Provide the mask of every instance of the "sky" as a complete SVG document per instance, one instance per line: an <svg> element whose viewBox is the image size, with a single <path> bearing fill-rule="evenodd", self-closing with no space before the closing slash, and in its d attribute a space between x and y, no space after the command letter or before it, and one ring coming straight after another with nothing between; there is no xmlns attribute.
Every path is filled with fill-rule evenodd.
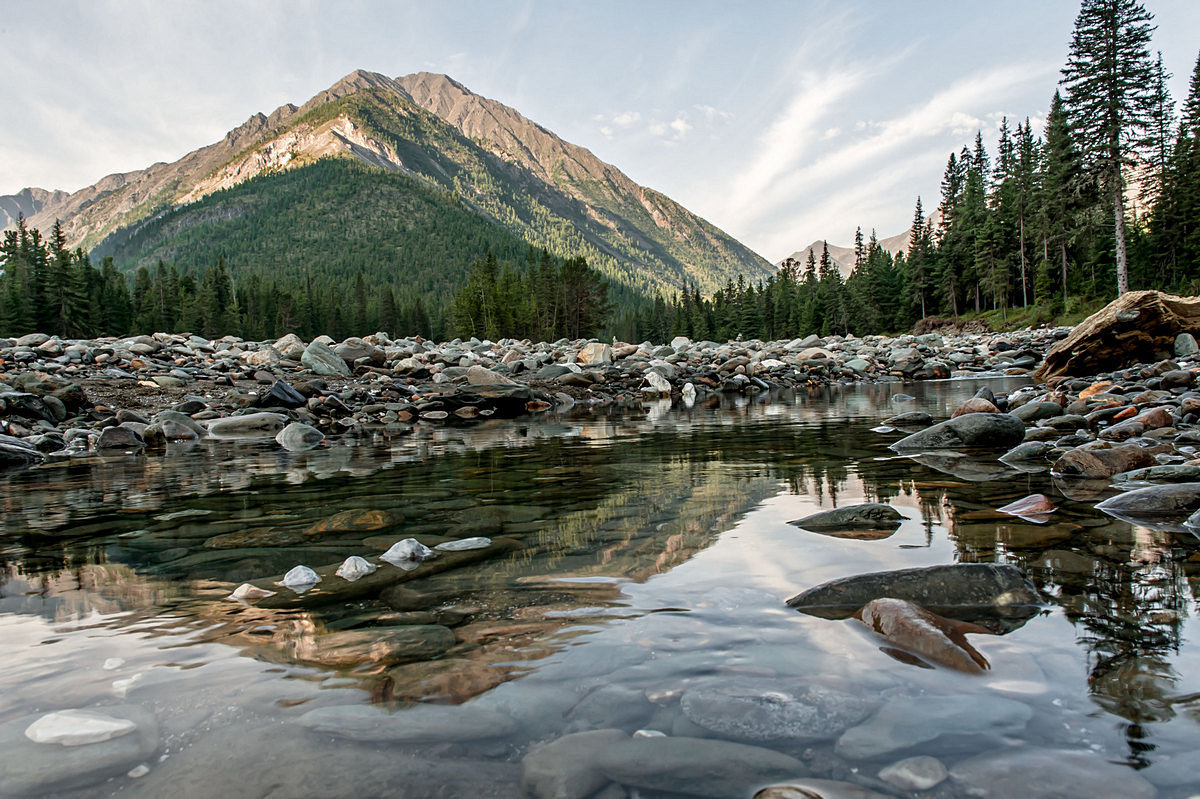
<svg viewBox="0 0 1200 799"><path fill-rule="evenodd" d="M936 206L946 159L981 132L993 153L1001 118L1032 120L1039 133L1068 51L1079 0L913 0L757 0L748 4L699 0L343 0L336 2L213 0L0 0L0 196L28 186L74 191L115 173L167 162L219 139L250 116L290 102L300 104L356 68L395 76L424 71L446 73L478 94L497 99L707 219L773 262L818 239L847 246L857 227L888 237L909 227L918 195L927 211ZM1200 0L1146 0L1158 26L1153 47L1162 51L1176 101L1184 98L1200 46Z"/></svg>

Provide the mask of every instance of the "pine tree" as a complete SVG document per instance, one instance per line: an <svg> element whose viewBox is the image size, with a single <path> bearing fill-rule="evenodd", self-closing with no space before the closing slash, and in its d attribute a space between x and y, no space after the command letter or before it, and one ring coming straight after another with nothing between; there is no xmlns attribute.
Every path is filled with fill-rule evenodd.
<svg viewBox="0 0 1200 799"><path fill-rule="evenodd" d="M1137 0L1084 0L1075 24L1067 65L1062 70L1064 87L1067 91L1066 104L1088 168L1103 188L1111 205L1113 222L1118 295L1129 291L1124 198L1124 169L1137 163L1138 148L1152 119L1154 106L1153 86L1155 70L1148 48L1152 31L1152 16Z"/></svg>

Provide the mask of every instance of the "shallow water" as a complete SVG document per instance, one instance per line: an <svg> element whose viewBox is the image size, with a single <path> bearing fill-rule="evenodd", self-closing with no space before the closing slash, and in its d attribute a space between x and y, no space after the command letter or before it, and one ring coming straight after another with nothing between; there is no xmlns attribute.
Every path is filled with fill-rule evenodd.
<svg viewBox="0 0 1200 799"><path fill-rule="evenodd" d="M896 791L874 777L884 765L917 754L933 755L950 767L984 756L1029 753L1037 767L1054 765L1063 750L1084 753L1152 782L1161 797L1200 791L1200 648L1195 641L1200 539L1132 526L1094 510L1095 497L1066 498L1045 472L1018 473L985 456L919 463L885 449L898 435L875 431L883 418L915 407L942 418L981 381L823 388L810 394L727 398L689 409L661 403L636 412L593 411L468 426L383 429L304 454L287 454L271 442L208 442L163 456L123 456L0 474L0 728L55 709L133 706L150 712L158 726L158 749L61 792L65 796L467 796L520 796L518 764L532 744L588 729L659 730L680 737L736 738L701 726L681 710L679 696L687 687L724 685L835 690L877 707L889 702L933 708L943 696L986 713L1018 710L1015 724L952 735L943 716L884 754L850 757L828 739L743 741L798 757L814 775ZM855 620L833 621L796 613L783 603L806 588L853 574L955 562L1009 562L1024 568L1048 600L1044 611L1003 635L970 636L992 668L979 676L893 660ZM511 547L477 562L405 582L383 602L375 595L309 609L269 610L224 599L241 582L382 552L390 542L414 535L426 543L486 535ZM401 713L417 700L459 709L500 711L516 723L501 737L465 741L457 731L412 742L358 742L306 729L298 719L316 708L374 704ZM368 650L329 653L322 637L357 630L369 638L402 625L425 631L442 624L454 630L453 645L405 663L372 663ZM865 501L889 502L906 517L896 534L874 541L817 535L786 524L816 511ZM1052 496L1058 508L1044 525L998 514L993 509L1037 491ZM310 530L339 513L378 510L374 529ZM711 795L683 776L640 796ZM61 746L25 747L52 768ZM961 795L967 784L947 781L937 796ZM916 396L912 405L889 400L899 390ZM140 777L124 776L138 762L149 769ZM990 380L997 393L1020 383Z"/></svg>

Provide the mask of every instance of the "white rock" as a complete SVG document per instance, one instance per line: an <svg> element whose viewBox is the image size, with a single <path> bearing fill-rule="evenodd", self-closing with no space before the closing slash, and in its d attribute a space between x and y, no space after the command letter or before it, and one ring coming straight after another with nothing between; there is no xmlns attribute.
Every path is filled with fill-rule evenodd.
<svg viewBox="0 0 1200 799"><path fill-rule="evenodd" d="M109 658L104 661L102 668L105 670L116 670L125 664L125 659L121 658Z"/></svg>
<svg viewBox="0 0 1200 799"><path fill-rule="evenodd" d="M688 408L692 407L696 399L697 394L695 386L689 382L684 384L681 391L683 401Z"/></svg>
<svg viewBox="0 0 1200 799"><path fill-rule="evenodd" d="M339 567L335 574L349 582L353 582L364 576L368 575L376 571L378 567L361 557L357 556L349 556Z"/></svg>
<svg viewBox="0 0 1200 799"><path fill-rule="evenodd" d="M252 601L275 595L276 592L261 588L245 582L232 592L227 598L239 601Z"/></svg>
<svg viewBox="0 0 1200 799"><path fill-rule="evenodd" d="M140 764L127 772L127 776L134 779L137 779L149 773L150 769L146 764Z"/></svg>
<svg viewBox="0 0 1200 799"><path fill-rule="evenodd" d="M656 372L647 372L644 377L649 385L642 388L642 393L657 395L670 394L671 390L670 383L661 375Z"/></svg>
<svg viewBox="0 0 1200 799"><path fill-rule="evenodd" d="M881 770L878 776L883 780L904 790L917 791L927 790L944 781L948 775L947 770L939 759L929 756L918 756L899 761L888 766Z"/></svg>
<svg viewBox="0 0 1200 799"><path fill-rule="evenodd" d="M112 717L98 712L78 709L70 709L50 713L33 722L25 731L25 736L36 743L45 744L60 744L64 746L78 746L105 741L134 732L137 728L137 724L131 720Z"/></svg>
<svg viewBox="0 0 1200 799"><path fill-rule="evenodd" d="M420 562L434 556L433 551L419 542L414 538L408 538L396 543L380 556L381 560L406 570L413 570Z"/></svg>
<svg viewBox="0 0 1200 799"><path fill-rule="evenodd" d="M298 565L287 572L282 580L276 584L290 588L297 593L303 593L311 588L321 580L320 576L308 566Z"/></svg>
<svg viewBox="0 0 1200 799"><path fill-rule="evenodd" d="M490 538L484 537L472 537L453 541L444 542L434 547L435 550L442 551L460 551L480 549L490 546L492 542Z"/></svg>

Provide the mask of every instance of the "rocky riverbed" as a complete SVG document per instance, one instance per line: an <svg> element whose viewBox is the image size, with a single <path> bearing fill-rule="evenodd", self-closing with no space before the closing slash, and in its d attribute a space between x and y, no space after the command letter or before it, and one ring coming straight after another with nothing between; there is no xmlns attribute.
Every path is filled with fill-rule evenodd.
<svg viewBox="0 0 1200 799"><path fill-rule="evenodd" d="M984 373L1020 375L1035 369L1047 347L1068 335L1066 328L995 335L975 334L853 338L811 336L789 341L694 342L681 337L667 344L559 340L555 342L457 340L436 344L417 338L393 339L382 333L336 342L322 336L308 343L291 334L275 341L248 342L231 336L213 340L178 334L72 341L35 333L0 343L0 466L85 457L96 451L160 450L167 442L204 437L264 437L294 426L279 442L289 450L316 447L321 440L377 426L410 424L416 420L462 424L497 416L513 416L584 404L613 404L672 397L689 404L718 393L753 394L777 388L800 388L836 382L935 379Z"/></svg>

